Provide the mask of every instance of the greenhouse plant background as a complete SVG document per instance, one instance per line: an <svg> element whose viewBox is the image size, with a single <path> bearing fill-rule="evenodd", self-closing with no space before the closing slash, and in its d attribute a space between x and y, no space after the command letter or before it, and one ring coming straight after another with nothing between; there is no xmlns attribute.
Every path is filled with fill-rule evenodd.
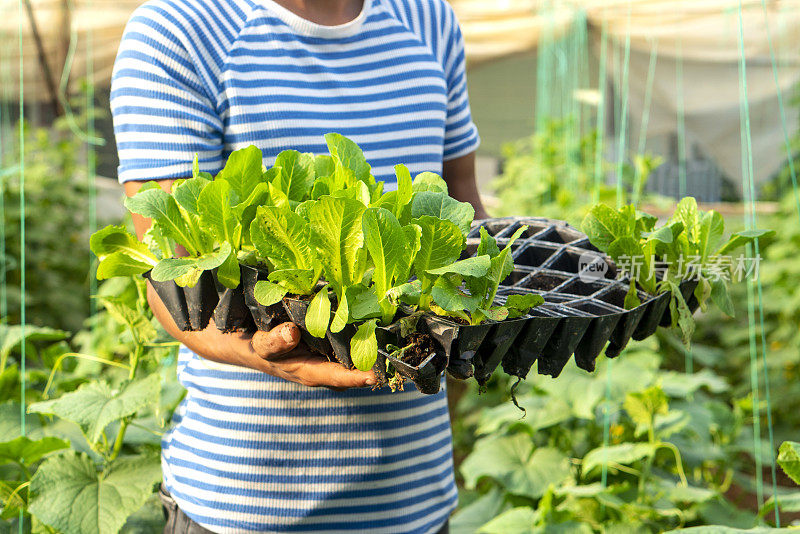
<svg viewBox="0 0 800 534"><path fill-rule="evenodd" d="M571 360L557 379L531 370L524 381L496 373L486 386L450 380L448 388L460 506L450 519L450 532L491 534L563 532L769 532L800 525L800 349L800 197L797 174L800 170L800 4L793 0L506 0L495 2L451 0L465 36L471 109L483 141L478 153L478 178L484 202L493 216L534 216L564 220L578 228L595 202L616 208L628 203L665 220L681 197L691 196L725 216L728 232L765 227L775 232L746 250L759 258L758 276L731 286L732 317L712 308L695 312L696 327L689 346L670 328L629 346L616 358L599 357L594 373L583 371ZM124 278L96 281L96 258L89 252L89 234L108 224L131 225L116 178L117 160L108 104L111 69L124 25L140 1L28 1L0 3L0 187L2 191L0 243L0 532L159 533L165 525L156 491L161 478L160 439L185 391L176 380L177 346L149 312L143 284Z"/></svg>

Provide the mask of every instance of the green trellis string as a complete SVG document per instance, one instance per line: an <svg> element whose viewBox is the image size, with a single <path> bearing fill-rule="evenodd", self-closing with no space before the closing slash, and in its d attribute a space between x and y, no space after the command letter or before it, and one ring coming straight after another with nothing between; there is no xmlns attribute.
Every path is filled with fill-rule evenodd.
<svg viewBox="0 0 800 534"><path fill-rule="evenodd" d="M592 196L592 202L596 204L599 200L599 192L601 183L604 179L603 164L605 118L606 80L606 64L608 40L607 31L607 21L603 20L601 24L600 51L598 86L599 95L596 124L597 134L595 144L594 181Z"/></svg>
<svg viewBox="0 0 800 534"><path fill-rule="evenodd" d="M768 13L765 0L762 0L762 9L764 16L764 21L770 56L772 71L775 84L784 141L792 184L796 210L800 220L800 195L798 191L797 176L788 131L785 109L782 92L779 81L778 65L771 35ZM775 503L775 511L776 525L780 527L778 494L777 493L773 435L771 403L769 399L769 380L767 371L765 331L762 325L761 333L762 351L762 363L765 373L765 393L767 397L767 412L772 461L773 498ZM758 295L759 303L763 301L761 281L759 277L758 282ZM760 320L763 326L764 321L763 306L760 310Z"/></svg>
<svg viewBox="0 0 800 534"><path fill-rule="evenodd" d="M95 144L92 140L97 139L95 131L94 101L95 95L93 61L93 28L89 24L86 34L86 72L87 80L86 84L85 109L87 124L87 169L89 216L88 223L88 233L93 233L97 228L97 210L96 157ZM90 296L89 301L90 316L94 316L96 312L96 300L91 296L97 294L96 262L93 254L89 250L89 258L90 266L88 275ZM97 323L92 321L91 346L93 350L97 345ZM89 0L86 5L91 10L93 2Z"/></svg>
<svg viewBox="0 0 800 534"><path fill-rule="evenodd" d="M748 281L748 317L750 336L751 381L754 380L754 447L757 452L761 453L760 426L760 405L756 400L759 387L757 350L755 340L755 325L753 295L753 286L757 284L761 348L765 379L765 395L767 416L773 498L775 502L775 512L776 525L780 527L779 509L776 475L776 465L768 371L766 363L766 342L761 281L757 278L754 285L753 279ZM745 224L748 229L756 228L757 218L755 200L754 169L747 88L746 59L744 49L743 9L741 0L739 0L739 16L740 88L740 120L744 126L742 135L746 144L743 144L743 188L746 198L749 202L750 216L745 215ZM763 498L763 482L760 453L756 455L756 467L757 493L760 505ZM760 256L759 243L757 238L751 248L748 244L748 256L755 257L757 262ZM745 146L746 148L746 173L744 167L745 159Z"/></svg>
<svg viewBox="0 0 800 534"><path fill-rule="evenodd" d="M20 337L21 341L20 346L20 428L22 437L26 435L26 402L25 398L26 382L26 305L25 294L26 290L25 225L25 193L24 120L24 84L23 37L23 0L18 0L18 13L19 17L18 28L19 77L19 180L20 258L19 262L20 274ZM19 513L18 532L22 534L24 530L24 517L21 509Z"/></svg>
<svg viewBox="0 0 800 534"><path fill-rule="evenodd" d="M797 175L788 132L787 122L781 86L780 87L778 71L778 66L770 29L766 0L762 0L762 9L764 16L764 21L769 50L772 69L781 121L782 130L792 184L794 197L798 219L800 221L800 192L798 192L798 184Z"/></svg>
<svg viewBox="0 0 800 534"><path fill-rule="evenodd" d="M601 25L599 71L598 88L599 94L597 116L597 131L595 153L594 183L592 197L593 203L598 203L600 186L604 179L603 160L605 125L606 73L607 49L607 21L603 20ZM611 369L613 365L613 359L607 359L606 372L606 381L604 393L603 426L603 446L608 447L610 436L610 418L609 407L611 387ZM608 466L606 458L601 467L601 483L604 489L607 485Z"/></svg>
<svg viewBox="0 0 800 534"><path fill-rule="evenodd" d="M749 338L751 388L753 409L753 430L754 454L756 467L755 472L757 501L759 505L763 502L762 457L760 419L760 397L755 337L754 304L753 290L752 286L748 281L747 288L748 328ZM749 181L748 172L753 168L747 164L750 156L747 133L749 126L749 109L746 103L747 94L746 87L746 64L742 42L740 46L740 60L739 64L740 86L740 123L742 179L744 202L749 202L750 191L747 185ZM752 258L752 247L748 244L746 248L747 256ZM745 224L749 229L751 219L745 214Z"/></svg>
<svg viewBox="0 0 800 534"><path fill-rule="evenodd" d="M655 37L651 43L647 77L643 104L642 117L637 148L637 154L644 154L646 143L646 133L648 128L649 122L650 109L652 101L652 96L657 58L658 41ZM639 185L642 178L638 166L635 171L634 186L632 193L631 202L634 206L638 206L641 191Z"/></svg>

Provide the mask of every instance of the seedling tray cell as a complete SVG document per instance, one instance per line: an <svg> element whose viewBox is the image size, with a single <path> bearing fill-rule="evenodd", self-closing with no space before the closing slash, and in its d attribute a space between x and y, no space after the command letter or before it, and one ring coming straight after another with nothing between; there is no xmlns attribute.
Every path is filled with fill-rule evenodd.
<svg viewBox="0 0 800 534"><path fill-rule="evenodd" d="M189 318L192 330L203 330L208 324L219 301L219 295L217 291L215 279L211 271L203 271L196 285L192 287L185 287L184 291Z"/></svg>
<svg viewBox="0 0 800 534"><path fill-rule="evenodd" d="M478 349L491 329L491 324L470 325L462 324L439 316L425 315L423 319L432 337L442 346L448 363L447 370L456 379L466 379L473 375L472 362Z"/></svg>
<svg viewBox="0 0 800 534"><path fill-rule="evenodd" d="M616 326L624 315L623 310L614 306L593 300L570 304L569 306L596 316L591 321L584 335L575 350L575 360L578 367L589 372L595 371L595 361L604 348Z"/></svg>
<svg viewBox="0 0 800 534"><path fill-rule="evenodd" d="M270 306L263 306L256 300L254 294L255 286L258 281L266 281L268 273L264 270L258 269L252 266L242 265L242 283L244 295L244 302L249 310L256 327L259 330L267 331L281 323L289 320L284 309L283 303L279 302Z"/></svg>
<svg viewBox="0 0 800 534"><path fill-rule="evenodd" d="M501 362L511 346L529 321L528 317L508 320L494 324L483 343L479 347L473 360L475 378L480 385L485 384Z"/></svg>
<svg viewBox="0 0 800 534"><path fill-rule="evenodd" d="M301 339L309 348L330 358L334 358L333 349L328 338L319 338L311 335L308 331L305 322L305 317L310 301L296 298L290 298L288 297L283 299L282 303L290 321L296 324L301 332Z"/></svg>
<svg viewBox="0 0 800 534"><path fill-rule="evenodd" d="M160 282L152 280L150 270L143 275L150 283L170 314L177 327L182 331L187 331L191 330L191 324L189 318L184 292L182 287L178 286L174 281Z"/></svg>
<svg viewBox="0 0 800 534"><path fill-rule="evenodd" d="M196 331L203 330L208 324L219 301L219 297L216 290L214 279L210 271L203 271L195 287L180 287L173 281L159 282L152 280L149 270L143 276L150 281L159 297L162 301L180 330L185 331Z"/></svg>
<svg viewBox="0 0 800 534"><path fill-rule="evenodd" d="M525 378L533 364L541 354L545 346L556 328L561 323L562 318L543 309L536 309L531 311L533 316L526 322L521 332L502 360L502 367L507 374L521 378Z"/></svg>
<svg viewBox="0 0 800 534"><path fill-rule="evenodd" d="M241 283L235 288L231 289L226 287L219 282L217 278L217 272L215 269L212 273L218 297L218 303L213 311L214 322L217 328L223 332L246 331L251 331L255 330L255 325L254 320L245 300L245 284ZM244 266L242 266L240 276L243 281Z"/></svg>

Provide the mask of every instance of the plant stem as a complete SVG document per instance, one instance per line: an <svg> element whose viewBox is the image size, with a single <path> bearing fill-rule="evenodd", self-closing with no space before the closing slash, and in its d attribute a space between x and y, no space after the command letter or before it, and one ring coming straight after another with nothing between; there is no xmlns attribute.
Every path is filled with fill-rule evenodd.
<svg viewBox="0 0 800 534"><path fill-rule="evenodd" d="M670 449L673 453L675 457L676 463L676 467L683 486L686 487L688 486L688 482L683 468L682 460L680 452L677 447L673 444L668 442L661 442L658 446L663 447Z"/></svg>
<svg viewBox="0 0 800 534"><path fill-rule="evenodd" d="M132 417L132 416L122 419L111 453L108 458L109 462L117 458L122 448L126 431ZM137 343L136 347L131 357L130 363L129 378L131 380L135 379L136 370L138 366L138 362L142 354L144 347L141 343Z"/></svg>

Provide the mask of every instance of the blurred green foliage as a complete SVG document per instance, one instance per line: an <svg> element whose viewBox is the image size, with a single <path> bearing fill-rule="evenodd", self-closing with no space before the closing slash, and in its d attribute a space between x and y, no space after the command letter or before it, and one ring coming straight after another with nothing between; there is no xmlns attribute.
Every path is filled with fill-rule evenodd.
<svg viewBox="0 0 800 534"><path fill-rule="evenodd" d="M147 308L144 279L116 278L102 284L97 295L103 309L85 322L85 328L73 336L64 331L30 325L24 328L0 324L0 428L4 437L0 445L0 532L85 534L123 531L128 534L157 532L163 529L163 518L155 491L161 479L160 439L185 391L176 380L177 343L169 339ZM25 436L21 428L20 384L22 377L19 364L23 342L26 347ZM22 530L18 525L20 511L23 517Z"/></svg>
<svg viewBox="0 0 800 534"><path fill-rule="evenodd" d="M644 189L651 172L662 163L662 159L648 154L632 156L631 161L623 163L621 170L621 187L607 183L605 175L619 172L618 166L602 157L597 158L597 131L592 131L576 138L576 132L571 119L551 120L546 121L542 130L516 142L506 144L503 148L503 173L491 184L501 202L498 214L503 215L548 217L566 220L577 226L595 202L602 202L615 207L619 195L620 204L637 203L645 194Z"/></svg>
<svg viewBox="0 0 800 534"><path fill-rule="evenodd" d="M584 373L571 362L557 380L531 372L516 388L517 401L526 410L523 415L510 401L511 381L497 375L482 394L471 385L454 410L455 454L461 486L461 506L450 525L458 533L661 532L699 526L698 532L769 531L775 524L770 465L781 441L796 440L800 421L800 388L800 263L796 259L800 244L800 227L792 193L782 200L777 214L759 217L758 226L776 229L776 236L759 242L761 289L753 282L748 306L748 283L733 283L734 318L717 310L696 314L697 326L690 353L675 335L663 330L655 338L629 346L615 361L600 357L596 373ZM506 213L546 216L578 221L590 204L594 170L591 136L583 139L577 152L566 151L561 125L554 123L547 134L536 136L507 149L506 171L497 183ZM800 513L800 493L789 478L778 469L778 502L784 526ZM769 380L775 451L769 448L765 378ZM615 206L616 190L600 183L599 201ZM653 164L634 163L642 171L627 171L628 176L646 176ZM635 181L623 182L627 197L636 189ZM766 348L766 369L761 354L762 332ZM753 394L753 376L758 376L758 396ZM751 342L755 344L757 359L751 362ZM730 219L733 232L744 223ZM754 439L754 422L760 427L759 440ZM688 360L693 361L693 372L684 372ZM763 306L763 330L758 306Z"/></svg>
<svg viewBox="0 0 800 534"><path fill-rule="evenodd" d="M24 189L26 209L25 217L26 297L27 323L76 331L89 313L89 283L91 256L86 248L89 232L89 193L84 142L70 130L68 119L60 117L49 127L34 127L24 124ZM3 224L5 239L4 255L0 259L5 264L8 311L7 322L16 325L20 320L21 246L20 189L19 143L17 137L4 156L6 164L0 178L2 182Z"/></svg>

